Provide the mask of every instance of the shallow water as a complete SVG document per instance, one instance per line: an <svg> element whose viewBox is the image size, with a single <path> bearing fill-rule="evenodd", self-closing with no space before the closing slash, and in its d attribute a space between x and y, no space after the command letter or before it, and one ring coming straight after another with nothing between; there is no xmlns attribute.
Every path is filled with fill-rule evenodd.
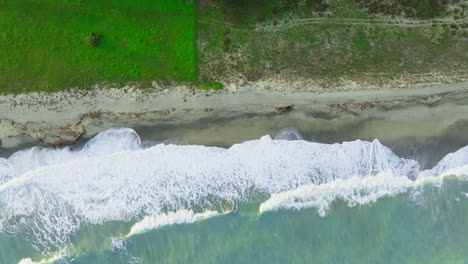
<svg viewBox="0 0 468 264"><path fill-rule="evenodd" d="M355 140L338 144L316 143L325 141L302 134L299 129L284 129L272 138L268 136L222 148L187 144L179 145L164 144L147 136L142 139L130 128L107 130L88 141L71 148L56 149L36 148L22 150L7 158L0 158L0 263L183 263L339 263L466 263L468 241L466 225L468 221L468 147L459 146L464 142L450 137L434 137L426 140L402 139L387 147L378 141Z"/></svg>
<svg viewBox="0 0 468 264"><path fill-rule="evenodd" d="M314 209L294 210L283 210L259 215L252 211L241 211L195 223L169 226L148 232L125 240L116 246L88 253L77 258L72 263L171 263L308 263L312 261L316 263L463 263L468 257L466 250L468 239L462 230L466 230L468 199L459 193L468 189L465 183L458 187L459 182L450 182L442 189L428 189L431 198L422 205L411 199L410 195L404 194L389 198L383 198L374 204L351 208L343 201L336 201L331 212L326 217L320 217Z"/></svg>

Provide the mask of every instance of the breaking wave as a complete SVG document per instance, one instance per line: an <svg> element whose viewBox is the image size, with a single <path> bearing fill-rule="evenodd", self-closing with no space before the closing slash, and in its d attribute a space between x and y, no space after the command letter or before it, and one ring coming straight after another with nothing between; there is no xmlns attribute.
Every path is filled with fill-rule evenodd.
<svg viewBox="0 0 468 264"><path fill-rule="evenodd" d="M261 212L286 208L316 207L321 215L325 215L332 201L336 199L347 200L350 206L372 202L383 196L390 196L413 189L420 183L433 181L444 174L467 175L468 147L448 155L431 170L421 171L417 162L399 157L377 140L367 142L359 140L337 144L312 143L301 140L273 140L268 136L234 145L228 149L215 147L170 145L162 144L145 148L141 146L139 137L132 129L110 129L99 134L82 147L77 149L65 148L55 150L51 149L35 148L19 151L7 159L0 159L0 232L8 234L26 233L36 245L45 251L50 252L70 242L70 238L83 224L101 224L111 221L136 221L129 234L134 234L170 223L192 222L207 216L205 212L221 212L227 207L234 208L242 202L258 200ZM301 139L295 133L293 138L284 135L278 138ZM281 132L289 135L293 131ZM266 202L262 197L270 197Z"/></svg>
<svg viewBox="0 0 468 264"><path fill-rule="evenodd" d="M311 184L304 185L294 190L279 193L271 195L271 198L261 204L259 210L261 213L283 209L293 209L316 208L321 217L325 216L332 203L338 199L345 200L350 208L359 205L374 203L380 198L394 196L401 193L417 190L422 184L441 184L443 179L447 176L459 176L463 180L467 180L464 176L468 175L468 167L464 167L459 169L437 177L421 178L413 181L405 177L396 177L390 174L382 173L374 177L369 177L363 178L355 177L348 179L340 179L327 183L321 185Z"/></svg>

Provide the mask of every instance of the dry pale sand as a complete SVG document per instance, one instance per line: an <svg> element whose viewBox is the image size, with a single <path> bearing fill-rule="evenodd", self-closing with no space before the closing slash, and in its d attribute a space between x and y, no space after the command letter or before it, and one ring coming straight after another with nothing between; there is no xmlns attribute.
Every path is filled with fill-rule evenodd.
<svg viewBox="0 0 468 264"><path fill-rule="evenodd" d="M185 86L179 86L168 89L138 89L129 87L100 89L96 88L85 92L79 91L61 92L50 94L36 93L0 96L0 151L26 143L51 144L57 146L71 144L80 138L87 137L111 127L152 127L160 125L183 125L229 118L230 120L248 115L276 115L283 116L303 114L304 118L310 117L330 119L363 116L369 117L386 115L409 122L413 119L422 119L431 118L429 109L440 107L438 115L447 116L446 120L454 122L468 116L468 82L445 84L420 85L401 88L382 88L354 89L350 88L310 91L292 91L284 87L275 90L275 83L258 82L245 84L241 87L229 87L222 91L195 91ZM287 109L279 109L289 105L293 106L290 112L277 113Z"/></svg>

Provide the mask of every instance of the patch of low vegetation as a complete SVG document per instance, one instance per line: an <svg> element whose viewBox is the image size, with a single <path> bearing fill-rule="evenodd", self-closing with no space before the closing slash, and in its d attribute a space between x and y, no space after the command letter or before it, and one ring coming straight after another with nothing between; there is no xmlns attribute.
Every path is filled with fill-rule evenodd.
<svg viewBox="0 0 468 264"><path fill-rule="evenodd" d="M242 7L246 8L249 4L240 1L212 0L213 6L206 5L198 8L198 32L199 78L222 80L232 76L233 83L239 78L251 81L273 78L323 80L332 81L343 79L360 80L364 79L393 80L399 76L411 74L417 75L438 72L443 75L458 74L468 70L468 44L463 32L464 23L450 18L446 22L440 23L424 17L449 16L444 10L452 10L457 1L448 0L440 4L440 10L432 14L418 15L404 14L405 6L412 9L416 8L415 2L399 0L378 1L388 3L395 3L395 9L402 12L393 17L376 15L378 13L385 15L393 14L390 10L381 9L369 10L369 6L363 4L373 4L374 0L332 0L328 1L288 0L272 0L260 10L241 12ZM253 6L262 4L263 0L254 0L248 3ZM435 5L439 6L439 2L427 1L428 6ZM408 17L418 18L417 21ZM456 12L461 13L463 8Z"/></svg>
<svg viewBox="0 0 468 264"><path fill-rule="evenodd" d="M366 8L371 13L378 13L383 14L417 18L433 18L441 16L446 16L452 13L460 13L460 8L463 9L464 5L463 0L388 0L384 1L380 0L357 0L358 5L362 8Z"/></svg>
<svg viewBox="0 0 468 264"><path fill-rule="evenodd" d="M237 23L244 24L252 24L278 18L289 12L325 12L329 5L327 0L199 0L199 6L201 9L210 8L219 10L225 18L226 20ZM204 14L209 16L210 11Z"/></svg>
<svg viewBox="0 0 468 264"><path fill-rule="evenodd" d="M197 85L197 87L198 90L206 90L204 91L211 90L221 90L223 89L223 85L221 83L213 82L204 82Z"/></svg>
<svg viewBox="0 0 468 264"><path fill-rule="evenodd" d="M428 26L422 30L423 34L426 38L428 38L432 43L436 44L439 44L445 32L445 29L441 26Z"/></svg>

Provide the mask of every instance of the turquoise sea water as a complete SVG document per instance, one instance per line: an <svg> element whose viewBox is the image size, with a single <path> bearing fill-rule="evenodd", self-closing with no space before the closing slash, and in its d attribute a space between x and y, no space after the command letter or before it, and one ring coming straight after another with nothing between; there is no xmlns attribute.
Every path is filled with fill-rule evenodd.
<svg viewBox="0 0 468 264"><path fill-rule="evenodd" d="M81 148L56 150L44 149L27 149L0 161L0 263L246 263L468 263L468 182L467 177L468 147L445 156L433 169L423 170L415 161L401 158L378 142L353 141L341 144L321 144L302 141L273 140L268 137L235 145L229 149L194 146L159 145L142 148L137 134L128 128L101 133Z"/></svg>

